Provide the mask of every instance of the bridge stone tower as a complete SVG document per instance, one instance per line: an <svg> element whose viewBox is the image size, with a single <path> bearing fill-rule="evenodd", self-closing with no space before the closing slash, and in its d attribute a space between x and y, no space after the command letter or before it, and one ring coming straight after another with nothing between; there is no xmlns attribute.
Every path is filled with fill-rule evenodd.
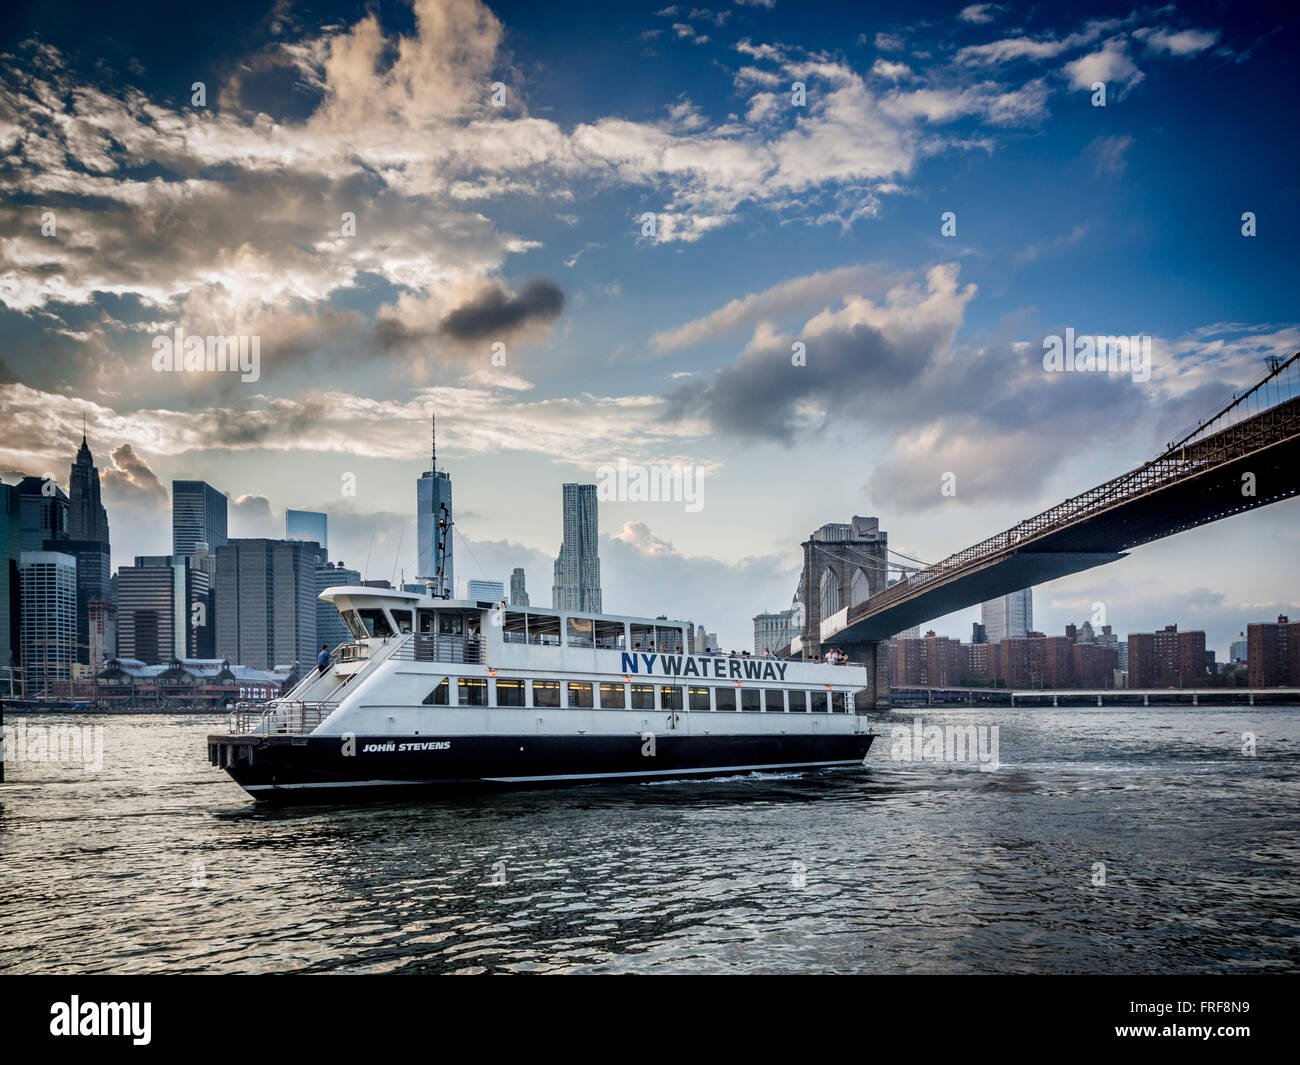
<svg viewBox="0 0 1300 1065"><path fill-rule="evenodd" d="M819 638L822 620L883 590L887 583L888 559L887 533L880 529L878 518L854 516L850 523L829 523L814 531L803 544L804 562L799 594L803 614L801 632L804 660L819 658L825 651ZM868 670L868 688L865 708L885 708L889 706L888 642L864 643L841 641L834 646L846 652L853 661L866 663Z"/></svg>

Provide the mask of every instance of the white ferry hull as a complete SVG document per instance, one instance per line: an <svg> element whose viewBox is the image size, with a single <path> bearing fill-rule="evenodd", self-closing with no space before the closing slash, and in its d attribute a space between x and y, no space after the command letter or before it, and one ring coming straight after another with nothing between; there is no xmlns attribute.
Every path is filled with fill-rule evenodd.
<svg viewBox="0 0 1300 1065"><path fill-rule="evenodd" d="M640 735L553 736L541 735L466 735L356 736L349 747L335 735L215 735L208 738L210 762L222 768L257 801L283 803L346 802L470 788L513 788L562 786L607 781L633 782L672 779L696 779L740 773L797 770L862 765L875 735L856 733L773 735L657 736L650 755Z"/></svg>

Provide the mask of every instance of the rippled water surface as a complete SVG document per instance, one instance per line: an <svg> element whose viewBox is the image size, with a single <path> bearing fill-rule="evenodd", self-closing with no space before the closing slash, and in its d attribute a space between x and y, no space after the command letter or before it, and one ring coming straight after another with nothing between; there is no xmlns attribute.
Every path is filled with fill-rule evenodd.
<svg viewBox="0 0 1300 1065"><path fill-rule="evenodd" d="M988 774L967 766L892 761L889 728L913 721L911 711L875 716L879 738L864 770L497 794L399 805L264 810L206 761L205 736L224 722L194 717L27 717L27 724L104 724L104 766L89 775L69 764L12 763L0 794L0 971L9 972L784 972L1227 972L1300 970L1300 708L1231 708L933 711L926 724L999 724L1001 768ZM1256 756L1241 754L1243 732L1256 736Z"/></svg>

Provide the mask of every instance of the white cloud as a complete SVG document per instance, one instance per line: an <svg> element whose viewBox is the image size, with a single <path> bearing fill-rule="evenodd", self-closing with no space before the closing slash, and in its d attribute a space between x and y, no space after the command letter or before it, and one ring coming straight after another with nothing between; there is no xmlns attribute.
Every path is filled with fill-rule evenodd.
<svg viewBox="0 0 1300 1065"><path fill-rule="evenodd" d="M1093 157L1097 177L1114 177L1123 173L1127 165L1125 155L1134 142L1134 138L1130 135L1096 137L1088 146L1084 153Z"/></svg>
<svg viewBox="0 0 1300 1065"><path fill-rule="evenodd" d="M968 5L961 10L958 17L963 21L974 24L982 24L990 22L1001 9L999 5L984 3Z"/></svg>
<svg viewBox="0 0 1300 1065"><path fill-rule="evenodd" d="M658 353L665 354L705 342L743 328L750 328L760 321L843 298L856 291L860 291L879 274L867 266L850 266L790 279L764 291L733 300L710 314L654 335L649 344Z"/></svg>
<svg viewBox="0 0 1300 1065"><path fill-rule="evenodd" d="M1193 56L1215 45L1221 36L1218 30L1210 31L1191 29L1177 31L1148 29L1135 31L1134 36L1145 40L1147 47L1153 51L1164 51L1176 56Z"/></svg>
<svg viewBox="0 0 1300 1065"><path fill-rule="evenodd" d="M1120 27L1123 23L1119 20L1092 20L1080 31L1062 38L1046 37L1037 39L1024 36L1001 39L987 44L964 47L956 55L956 62L967 65L996 65L1023 59L1037 61L1054 58L1070 50L1093 43L1104 34Z"/></svg>
<svg viewBox="0 0 1300 1065"><path fill-rule="evenodd" d="M1097 82L1121 85L1121 95L1143 80L1144 76L1127 53L1125 42L1121 39L1113 38L1106 42L1101 50L1082 57L1066 64L1064 70L1072 89L1089 89Z"/></svg>
<svg viewBox="0 0 1300 1065"><path fill-rule="evenodd" d="M875 75L897 81L911 75L911 70L905 63L889 61L879 57L872 66L871 71Z"/></svg>

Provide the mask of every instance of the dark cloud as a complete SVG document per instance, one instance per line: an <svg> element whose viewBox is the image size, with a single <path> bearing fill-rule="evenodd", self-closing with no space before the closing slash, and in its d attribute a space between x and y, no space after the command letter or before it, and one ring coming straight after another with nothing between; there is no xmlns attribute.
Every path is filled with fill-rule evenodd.
<svg viewBox="0 0 1300 1065"><path fill-rule="evenodd" d="M305 395L296 407L286 414L283 410L271 409L251 411L223 408L215 412L216 420L212 438L219 441L225 446L249 446L259 444L269 439L279 439L287 435L295 436L304 433L321 422L330 410L329 404L319 395Z"/></svg>
<svg viewBox="0 0 1300 1065"><path fill-rule="evenodd" d="M394 310L386 308L377 313L370 334L375 347L381 352L386 352L407 347L428 340L436 334L432 328L410 326L400 318Z"/></svg>
<svg viewBox="0 0 1300 1065"><path fill-rule="evenodd" d="M875 506L923 509L952 503L940 490L942 476L955 474L957 498L964 502L1001 502L1034 498L1062 466L1078 455L1113 452L1118 473L1158 451L1151 414L1163 397L1154 382L1138 383L1127 373L1050 373L1043 369L1041 336L1024 345L1005 337L983 337L969 345L955 342L952 322L917 315L907 330L881 331L863 324L833 325L805 338L806 365L792 365L791 337L765 339L703 383L686 383L668 394L666 418L703 417L716 432L740 439L791 444L824 437L830 459L866 476L865 491ZM1199 391L1178 405L1177 421L1208 406Z"/></svg>
<svg viewBox="0 0 1300 1065"><path fill-rule="evenodd" d="M496 285L485 288L474 297L446 315L440 324L439 330L444 335L457 340L470 341L501 337L533 324L544 324L553 321L563 310L565 299L563 290L554 282L544 278L528 281L513 297L503 286Z"/></svg>
<svg viewBox="0 0 1300 1065"><path fill-rule="evenodd" d="M668 396L668 418L703 412L717 431L746 439L768 439L790 444L809 426L800 409L812 405L831 416L857 406L864 399L907 390L926 368L931 354L920 337L892 346L879 331L861 324L804 340L806 365L795 365L790 339L778 340L742 356L735 365L718 370L712 382L701 388L694 384L682 385Z"/></svg>

